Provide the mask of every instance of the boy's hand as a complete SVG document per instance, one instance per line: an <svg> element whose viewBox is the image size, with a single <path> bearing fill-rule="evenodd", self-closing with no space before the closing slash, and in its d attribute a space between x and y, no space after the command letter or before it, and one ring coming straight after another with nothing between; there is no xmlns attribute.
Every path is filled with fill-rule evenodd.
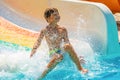
<svg viewBox="0 0 120 80"><path fill-rule="evenodd" d="M34 50L32 50L30 56L30 58L34 55L36 51Z"/></svg>
<svg viewBox="0 0 120 80"><path fill-rule="evenodd" d="M88 73L88 70L83 68L81 71L82 71L82 74L84 74Z"/></svg>
<svg viewBox="0 0 120 80"><path fill-rule="evenodd" d="M30 59L33 55L33 54L32 52L30 55Z"/></svg>
<svg viewBox="0 0 120 80"><path fill-rule="evenodd" d="M30 54L30 58L34 55Z"/></svg>

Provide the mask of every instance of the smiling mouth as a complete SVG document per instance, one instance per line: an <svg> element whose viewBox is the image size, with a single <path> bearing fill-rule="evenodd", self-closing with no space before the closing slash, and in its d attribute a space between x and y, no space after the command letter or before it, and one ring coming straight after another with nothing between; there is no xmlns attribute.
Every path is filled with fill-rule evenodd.
<svg viewBox="0 0 120 80"><path fill-rule="evenodd" d="M59 17L58 17L54 19L56 19L57 20L61 18Z"/></svg>

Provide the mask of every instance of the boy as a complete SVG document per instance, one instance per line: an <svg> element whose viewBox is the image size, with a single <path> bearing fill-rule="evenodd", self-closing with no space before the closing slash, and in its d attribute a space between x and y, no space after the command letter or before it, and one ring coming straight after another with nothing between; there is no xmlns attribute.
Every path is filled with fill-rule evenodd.
<svg viewBox="0 0 120 80"><path fill-rule="evenodd" d="M46 20L49 24L49 25L45 27L45 28L41 30L40 34L35 44L34 45L31 53L30 56L30 57L34 56L32 55L35 54L36 51L39 46L40 45L43 38L44 36L45 38L49 48L49 54L51 58L51 59L47 66L46 71L45 69L40 78L40 79L44 78L57 64L62 61L63 57L62 53L61 52L62 48L61 45L64 40L64 46L63 48L66 53L67 51L73 61L76 65L78 69L79 70L83 72L81 73L86 73L89 71L86 69L82 68L82 67L76 53L73 48L69 41L67 33L67 31L64 27L60 27L57 23L58 21L59 23L60 17L58 10L55 8L49 8L47 9L46 10L44 14L44 16Z"/></svg>

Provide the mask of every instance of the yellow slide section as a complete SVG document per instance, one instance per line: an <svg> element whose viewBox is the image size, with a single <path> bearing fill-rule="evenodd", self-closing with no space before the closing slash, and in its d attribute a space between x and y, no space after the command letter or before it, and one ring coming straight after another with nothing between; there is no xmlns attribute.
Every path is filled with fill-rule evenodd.
<svg viewBox="0 0 120 80"><path fill-rule="evenodd" d="M11 23L3 18L1 16L0 18L0 40L1 40L13 43L28 47L30 47L31 48L36 40L36 39L38 35L38 33L34 32L31 31L31 32L28 30L26 30L12 23Z"/></svg>

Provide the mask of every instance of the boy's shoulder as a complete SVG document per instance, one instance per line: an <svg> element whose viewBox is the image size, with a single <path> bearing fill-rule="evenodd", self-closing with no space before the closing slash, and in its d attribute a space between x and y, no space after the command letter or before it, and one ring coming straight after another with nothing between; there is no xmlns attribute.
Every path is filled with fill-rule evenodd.
<svg viewBox="0 0 120 80"><path fill-rule="evenodd" d="M46 32L46 28L42 28L40 31L40 33L45 33Z"/></svg>
<svg viewBox="0 0 120 80"><path fill-rule="evenodd" d="M62 26L58 26L58 28L63 30L66 31L66 28Z"/></svg>
<svg viewBox="0 0 120 80"><path fill-rule="evenodd" d="M58 29L66 32L68 30L66 28L62 26L58 26ZM41 31L45 33L46 32L47 32L49 27L47 25L46 27L41 29Z"/></svg>

